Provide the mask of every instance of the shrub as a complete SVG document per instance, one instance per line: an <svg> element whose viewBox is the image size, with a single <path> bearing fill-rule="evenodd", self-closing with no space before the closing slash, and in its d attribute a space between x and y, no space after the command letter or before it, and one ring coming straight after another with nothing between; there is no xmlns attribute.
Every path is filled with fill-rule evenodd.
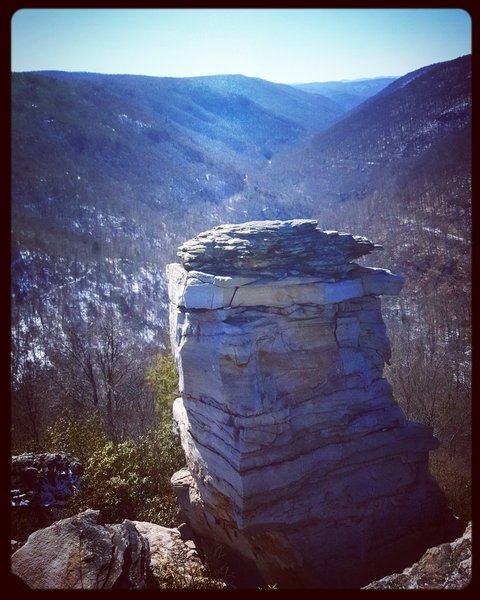
<svg viewBox="0 0 480 600"><path fill-rule="evenodd" d="M155 579L155 587L162 589L197 589L201 590L224 589L228 586L224 581L211 577L207 570L199 566L198 570L194 573L190 573L188 577L174 564L165 560L162 565L160 577Z"/></svg>
<svg viewBox="0 0 480 600"><path fill-rule="evenodd" d="M171 421L171 409L173 401L178 391L178 376L172 354L170 353L164 355L158 353L154 366L148 369L146 378L153 391L156 411L159 418Z"/></svg>
<svg viewBox="0 0 480 600"><path fill-rule="evenodd" d="M94 453L102 449L108 441L108 438L102 427L100 416L96 414L89 417L83 417L73 416L66 412L56 420L55 424L49 427L45 433L44 442L44 446L49 452L63 451L67 452L79 459L84 468L88 460Z"/></svg>
<svg viewBox="0 0 480 600"><path fill-rule="evenodd" d="M101 510L106 522L118 522L126 518L157 523L170 527L178 525L178 510L170 479L174 472L183 466L183 454L179 441L173 434L171 408L177 385L176 371L171 357L159 355L154 366L146 374L155 396L157 419L144 435L115 444L105 434L98 416L87 418L63 416L47 432L45 445L49 451L67 451L80 459L84 468L81 489L70 505L69 510L72 514L88 508Z"/></svg>

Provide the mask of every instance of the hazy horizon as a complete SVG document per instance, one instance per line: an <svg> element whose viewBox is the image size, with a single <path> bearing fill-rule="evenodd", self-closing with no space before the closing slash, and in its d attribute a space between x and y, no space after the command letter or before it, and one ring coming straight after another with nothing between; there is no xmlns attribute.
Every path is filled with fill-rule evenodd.
<svg viewBox="0 0 480 600"><path fill-rule="evenodd" d="M37 70L24 70L12 71L12 73L32 73L59 72L73 74L86 74L101 75L126 76L163 78L180 79L196 78L219 77L237 76L263 80L272 83L277 83L280 85L288 85L293 86L298 85L319 83L323 84L334 83L349 83L373 80L378 79L394 77L401 77L402 75L397 76L385 74L372 77L360 77L352 79L343 79L323 81L309 81L275 82L258 77L253 77L239 73L217 73L206 75L200 75L180 77L155 75L145 75L133 73L106 73L98 71L70 71L55 69L41 69Z"/></svg>
<svg viewBox="0 0 480 600"><path fill-rule="evenodd" d="M59 71L139 75L157 77L195 77L238 74L283 84L321 83L370 79L381 77L398 77L427 65L454 59L471 53L471 23L469 14L461 9L386 9L20 9L12 17L12 72L55 70Z"/></svg>

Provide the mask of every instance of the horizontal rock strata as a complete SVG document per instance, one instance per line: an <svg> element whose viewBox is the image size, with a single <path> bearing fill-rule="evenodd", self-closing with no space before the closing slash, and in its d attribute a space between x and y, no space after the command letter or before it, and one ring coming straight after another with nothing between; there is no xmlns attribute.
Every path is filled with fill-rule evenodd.
<svg viewBox="0 0 480 600"><path fill-rule="evenodd" d="M428 472L428 452L437 446L430 428L408 421L393 400L390 384L383 378L384 363L390 360L390 347L381 313L379 295L400 293L404 278L385 270L361 267L350 261L375 249L376 245L362 237L318 230L316 221L257 222L217 227L183 244L178 251L182 264L168 265L171 342L179 372L181 397L175 401L174 414L189 468L176 474L172 480L187 522L199 535L222 542L265 581L284 586L327 587L356 587L414 561L430 545L453 538L457 526L438 487Z"/></svg>
<svg viewBox="0 0 480 600"><path fill-rule="evenodd" d="M327 267L342 266L353 259L369 253L377 246L364 237L331 231L322 231L317 228L317 220L297 220L285 221L264 221L252 222L236 225L221 225L199 235L180 246L178 253L186 270L200 270L208 273L227 274L234 272L252 273L277 271L299 273L320 273Z"/></svg>

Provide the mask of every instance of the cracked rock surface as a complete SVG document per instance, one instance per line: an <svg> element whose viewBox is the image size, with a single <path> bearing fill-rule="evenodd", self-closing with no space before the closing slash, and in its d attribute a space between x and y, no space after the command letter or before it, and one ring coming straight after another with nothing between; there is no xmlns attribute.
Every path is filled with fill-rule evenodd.
<svg viewBox="0 0 480 600"><path fill-rule="evenodd" d="M189 539L184 540L178 528L167 528L160 525L147 522L133 521L137 530L142 536L148 540L150 551L150 567L154 576L157 580L161 580L164 568L169 565L174 566L178 574L183 580L187 588L194 578L203 575L204 569L200 559L194 541Z"/></svg>
<svg viewBox="0 0 480 600"><path fill-rule="evenodd" d="M245 273L273 272L314 273L334 268L370 252L375 248L374 244L364 237L331 231L322 231L317 227L318 223L314 220L296 219L285 221L256 221L233 225L220 225L191 239L179 247L178 254L184 267L188 270L196 270L219 274L241 271Z"/></svg>
<svg viewBox="0 0 480 600"><path fill-rule="evenodd" d="M11 572L32 589L144 589L146 585L147 568L150 561L149 542L139 534L133 522L125 520L120 524L104 525L100 522L99 511L88 510L78 515L58 521L48 527L37 531L30 535L26 544L14 553L11 558Z"/></svg>
<svg viewBox="0 0 480 600"><path fill-rule="evenodd" d="M428 452L438 446L430 428L408 420L393 400L391 385L383 376L384 363L390 361L390 345L381 313L380 295L400 293L404 278L384 270L357 266L352 260L377 248L364 237L319 230L315 220L257 222L219 226L183 244L178 251L182 264L168 265L171 343L179 373L181 397L174 403L174 416L188 466L171 478L186 521L198 535L224 545L264 581L286 587L357 587L413 563L426 548L453 539L460 532L441 491L428 471Z"/></svg>

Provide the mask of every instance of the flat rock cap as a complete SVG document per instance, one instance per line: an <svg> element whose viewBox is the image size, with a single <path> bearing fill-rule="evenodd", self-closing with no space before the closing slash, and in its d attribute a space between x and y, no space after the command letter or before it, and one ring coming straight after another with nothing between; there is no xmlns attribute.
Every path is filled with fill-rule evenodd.
<svg viewBox="0 0 480 600"><path fill-rule="evenodd" d="M284 220L253 221L240 224L224 224L203 232L180 246L177 253L185 269L210 273L216 275L225 275L235 273L249 274L266 273L300 273L315 274L347 265L354 259L370 253L374 248L382 248L364 237L333 231L323 231L318 228L318 221L304 219Z"/></svg>

